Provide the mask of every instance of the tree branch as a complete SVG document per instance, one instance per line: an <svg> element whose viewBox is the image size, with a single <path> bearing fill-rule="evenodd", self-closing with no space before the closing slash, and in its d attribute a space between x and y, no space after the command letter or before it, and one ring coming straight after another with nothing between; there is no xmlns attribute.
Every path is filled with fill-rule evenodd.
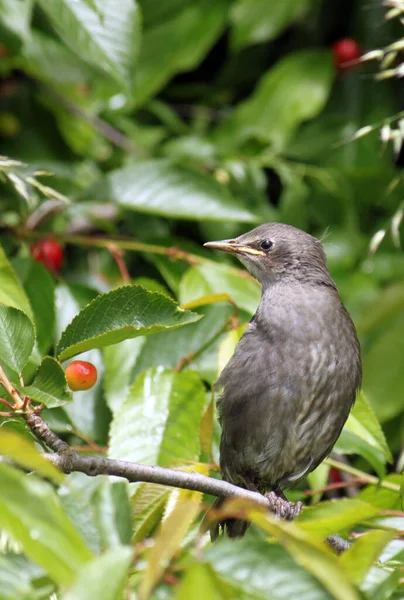
<svg viewBox="0 0 404 600"><path fill-rule="evenodd" d="M128 482L146 482L196 491L216 496L247 499L270 510L274 507L270 499L262 494L244 489L227 482L202 475L195 472L190 473L162 467L142 465L126 461L94 456L84 456L71 448L53 432L40 416L33 412L26 416L27 424L36 437L47 445L55 453L45 453L44 456L61 471L67 474L74 472L81 472L89 476L107 475L125 478ZM327 538L327 543L340 553L350 547L350 543L335 534Z"/></svg>

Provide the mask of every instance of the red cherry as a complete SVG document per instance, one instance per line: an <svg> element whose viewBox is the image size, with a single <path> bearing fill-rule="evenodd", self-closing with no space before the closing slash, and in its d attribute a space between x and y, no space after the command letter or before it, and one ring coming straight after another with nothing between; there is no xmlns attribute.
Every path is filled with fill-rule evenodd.
<svg viewBox="0 0 404 600"><path fill-rule="evenodd" d="M97 369L92 363L78 360L69 364L65 371L66 379L71 390L76 391L89 389L94 386L97 380Z"/></svg>
<svg viewBox="0 0 404 600"><path fill-rule="evenodd" d="M338 70L343 70L348 69L353 67L352 61L356 61L361 55L361 50L360 46L354 39L350 38L343 38L332 44L333 54L334 63Z"/></svg>
<svg viewBox="0 0 404 600"><path fill-rule="evenodd" d="M43 264L48 270L58 272L62 266L64 255L64 251L60 244L55 240L49 240L43 239L31 245L31 254L35 260Z"/></svg>

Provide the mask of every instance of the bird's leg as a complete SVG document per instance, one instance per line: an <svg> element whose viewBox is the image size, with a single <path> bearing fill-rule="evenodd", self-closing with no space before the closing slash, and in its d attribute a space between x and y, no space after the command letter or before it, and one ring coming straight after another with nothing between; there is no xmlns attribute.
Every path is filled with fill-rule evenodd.
<svg viewBox="0 0 404 600"><path fill-rule="evenodd" d="M269 507L270 511L280 518L287 520L292 520L298 516L302 510L303 505L302 502L292 503L288 501L280 489L281 488L276 487L270 492L265 495L269 503Z"/></svg>

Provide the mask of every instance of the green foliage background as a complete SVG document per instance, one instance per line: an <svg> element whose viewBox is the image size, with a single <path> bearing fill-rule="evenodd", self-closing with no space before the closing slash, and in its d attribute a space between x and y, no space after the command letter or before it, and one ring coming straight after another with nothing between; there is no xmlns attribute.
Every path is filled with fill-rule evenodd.
<svg viewBox="0 0 404 600"><path fill-rule="evenodd" d="M86 452L217 476L219 433L208 392L259 302L260 287L226 256L210 254L201 247L203 241L233 237L262 222L276 220L300 227L323 239L330 269L358 329L363 351L364 387L336 448L337 454L288 497L306 500L306 509L294 524L285 524L257 511L250 514L254 525L243 540L211 543L199 533L200 518L213 498L150 484L134 485L76 474L61 477L35 450L32 438L18 417L0 419L0 452L37 472L32 476L0 462L1 599L83 598L228 599L398 599L403 597L403 514L404 330L404 260L400 245L403 185L396 133L396 149L379 140L380 126L399 111L403 93L394 79L375 80L380 66L374 62L338 73L333 65L330 44L344 35L355 37L365 51L386 47L402 37L399 19L385 19L387 9L377 0L0 0L0 130L2 155L0 199L0 363L18 389L47 406L42 415L57 434ZM77 355L96 364L100 380L92 390L70 394L60 363ZM65 248L65 264L57 278L30 257L29 243L53 234ZM357 478L353 487L326 495L304 493L327 485L330 464ZM334 556L321 540L332 532L356 538L354 546L341 557ZM118 261L126 264L132 287L124 287ZM367 136L355 136L358 129L376 124Z"/></svg>

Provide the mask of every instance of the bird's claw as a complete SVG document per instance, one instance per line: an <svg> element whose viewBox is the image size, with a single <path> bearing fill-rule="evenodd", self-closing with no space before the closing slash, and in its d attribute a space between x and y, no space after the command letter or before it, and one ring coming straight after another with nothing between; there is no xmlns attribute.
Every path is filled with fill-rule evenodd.
<svg viewBox="0 0 404 600"><path fill-rule="evenodd" d="M271 491L265 495L269 503L269 510L279 518L286 520L292 520L298 516L301 513L303 505L302 502L292 503L278 496L275 492Z"/></svg>

